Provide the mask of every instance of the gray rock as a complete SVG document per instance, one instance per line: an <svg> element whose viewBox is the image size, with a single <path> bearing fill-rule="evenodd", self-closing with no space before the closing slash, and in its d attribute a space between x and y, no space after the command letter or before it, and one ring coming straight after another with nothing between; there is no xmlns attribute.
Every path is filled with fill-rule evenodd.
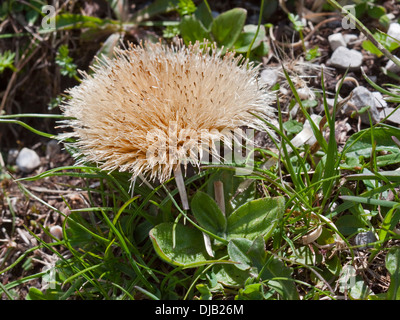
<svg viewBox="0 0 400 320"><path fill-rule="evenodd" d="M356 70L360 68L362 64L363 58L362 53L356 50L347 48L342 46L339 46L333 53L330 60L330 64L334 67L342 69L346 69L349 67L350 70Z"/></svg>
<svg viewBox="0 0 400 320"><path fill-rule="evenodd" d="M10 149L8 152L7 158L7 162L10 166L11 165L15 164L16 159L18 155L18 149Z"/></svg>
<svg viewBox="0 0 400 320"><path fill-rule="evenodd" d="M343 107L343 111L344 111L346 115L350 116L353 111L357 111L353 108L355 107L358 111L359 110L367 106L370 106L369 112L370 112L373 124L379 122L380 118L380 114L376 106L376 99L374 95L366 88L362 86L359 86L352 90L353 95L349 102ZM361 121L365 124L369 124L369 119L368 112L364 112L364 113L360 115Z"/></svg>
<svg viewBox="0 0 400 320"><path fill-rule="evenodd" d="M55 238L59 239L59 240L63 238L63 231L61 226L55 225L53 226L51 226L49 230L50 234L54 236Z"/></svg>
<svg viewBox="0 0 400 320"><path fill-rule="evenodd" d="M400 66L396 65L392 60L389 60L386 65L385 68L388 71L395 73L400 73ZM395 57L400 60L396 55Z"/></svg>
<svg viewBox="0 0 400 320"><path fill-rule="evenodd" d="M41 163L40 159L36 152L32 150L27 148L23 148L19 153L17 158L16 160L16 164L21 171L26 173L30 173L31 172L38 167Z"/></svg>
<svg viewBox="0 0 400 320"><path fill-rule="evenodd" d="M376 242L377 240L373 232L369 231L367 232L362 232L357 234L354 240L356 246L360 246L359 249L363 249L370 248L373 246L371 245L367 245L370 243Z"/></svg>
<svg viewBox="0 0 400 320"><path fill-rule="evenodd" d="M61 152L61 148L60 145L57 140L51 140L47 143L46 148L46 158L51 159L57 154Z"/></svg>
<svg viewBox="0 0 400 320"><path fill-rule="evenodd" d="M334 98L328 98L326 99L327 105L331 108L333 108L335 100Z"/></svg>
<svg viewBox="0 0 400 320"><path fill-rule="evenodd" d="M396 17L393 13L387 13L386 16L389 21L391 21L397 18Z"/></svg>
<svg viewBox="0 0 400 320"><path fill-rule="evenodd" d="M354 34L346 34L344 35L343 36L344 40L347 45L350 45L355 43L358 39L358 35Z"/></svg>
<svg viewBox="0 0 400 320"><path fill-rule="evenodd" d="M335 33L328 36L328 41L332 50L335 51L338 47L342 46L346 47L346 42L342 34L340 33Z"/></svg>
<svg viewBox="0 0 400 320"><path fill-rule="evenodd" d="M375 104L377 108L385 108L387 107L387 103L380 92L376 91L371 93L374 96L375 100Z"/></svg>
<svg viewBox="0 0 400 320"><path fill-rule="evenodd" d="M393 123L400 124L400 111L399 109L395 111L394 112L395 108L388 107L388 108L383 109L380 114L381 114L381 118L385 118L387 116L391 113L393 112L387 120Z"/></svg>
<svg viewBox="0 0 400 320"><path fill-rule="evenodd" d="M398 23L391 23L388 29L387 34L389 36L387 40L389 42L394 42L395 40L393 39L398 39L397 40L400 40L400 24ZM389 37L395 38L392 39Z"/></svg>

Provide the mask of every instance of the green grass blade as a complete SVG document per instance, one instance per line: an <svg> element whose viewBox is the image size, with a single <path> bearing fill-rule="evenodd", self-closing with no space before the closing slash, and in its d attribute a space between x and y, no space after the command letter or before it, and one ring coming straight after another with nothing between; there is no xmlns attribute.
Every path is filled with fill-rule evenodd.
<svg viewBox="0 0 400 320"><path fill-rule="evenodd" d="M358 196L339 196L339 198L343 200L348 201L365 204L380 206L391 208L392 208L399 205L399 203L394 201L382 200L377 199L368 197L369 198Z"/></svg>
<svg viewBox="0 0 400 320"><path fill-rule="evenodd" d="M34 127L32 127L21 121L13 119L0 119L0 123L17 124L40 136L42 136L50 139L54 139L56 136L53 134L46 133L33 128Z"/></svg>

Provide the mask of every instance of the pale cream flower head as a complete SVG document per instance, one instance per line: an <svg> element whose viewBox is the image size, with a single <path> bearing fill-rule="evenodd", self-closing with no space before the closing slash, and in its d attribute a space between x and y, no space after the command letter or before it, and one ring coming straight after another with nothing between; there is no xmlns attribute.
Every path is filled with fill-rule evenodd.
<svg viewBox="0 0 400 320"><path fill-rule="evenodd" d="M240 62L241 57L235 57L231 51L222 56L221 50L209 45L204 47L197 43L187 47L183 45L166 47L160 43L155 44L147 42L142 45L131 45L126 49L116 49L116 59L106 59L93 69L93 74L89 75L83 72L83 80L81 84L69 90L71 98L61 106L65 116L74 119L63 121L63 127L73 128L72 132L62 134L62 139L77 137L78 155L84 155L83 160L95 163L105 170L129 171L135 176L142 174L151 179L167 180L178 165L189 163L199 166L204 144L200 143L200 138L221 139L229 135L229 131L244 126L260 130L268 130L263 122L253 114L270 121L275 117L270 106L274 98L273 94L258 84L258 67L247 61Z"/></svg>

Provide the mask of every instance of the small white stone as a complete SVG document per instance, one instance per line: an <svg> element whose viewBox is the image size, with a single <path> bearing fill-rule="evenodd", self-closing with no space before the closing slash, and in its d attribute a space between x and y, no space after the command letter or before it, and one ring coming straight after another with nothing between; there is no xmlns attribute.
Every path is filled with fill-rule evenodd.
<svg viewBox="0 0 400 320"><path fill-rule="evenodd" d="M340 33L336 33L328 36L328 41L332 50L334 51L335 50L339 47L342 46L346 47L346 42L342 34Z"/></svg>
<svg viewBox="0 0 400 320"><path fill-rule="evenodd" d="M386 16L389 21L393 20L397 17L392 13L388 13L387 15L386 13Z"/></svg>
<svg viewBox="0 0 400 320"><path fill-rule="evenodd" d="M7 158L7 162L10 166L11 165L15 164L15 162L19 152L18 149L10 149L8 152Z"/></svg>
<svg viewBox="0 0 400 320"><path fill-rule="evenodd" d="M362 64L363 58L362 53L356 50L347 48L342 46L339 46L333 53L330 60L331 65L338 68L345 69L349 68L351 70L356 70L360 68Z"/></svg>
<svg viewBox="0 0 400 320"><path fill-rule="evenodd" d="M396 109L394 108L389 107L384 109L380 112L381 119L382 118L384 118L390 114L392 114L391 115L387 120L393 123L400 124L400 110L393 111ZM393 113L393 114L390 113L394 112Z"/></svg>
<svg viewBox="0 0 400 320"><path fill-rule="evenodd" d="M282 95L287 95L289 93L288 89L284 88L285 87L280 87L280 89L279 90Z"/></svg>
<svg viewBox="0 0 400 320"><path fill-rule="evenodd" d="M49 230L50 234L54 236L56 238L60 240L61 238L62 240L63 234L62 227L57 225L53 225L55 226L51 226Z"/></svg>
<svg viewBox="0 0 400 320"><path fill-rule="evenodd" d="M391 72L394 73L400 73L400 66L396 65L392 60L389 60L385 67L386 70ZM400 60L396 55L395 57Z"/></svg>
<svg viewBox="0 0 400 320"><path fill-rule="evenodd" d="M379 122L380 118L380 114L377 109L375 96L366 88L362 86L354 88L352 92L353 93L352 97L349 102L351 104L347 104L342 108L346 115L350 115L353 111L357 111L351 106L355 106L359 110L367 106L370 106L369 113L371 114L372 122L375 123ZM364 112L364 113L360 115L361 121L365 124L369 124L369 119L368 112Z"/></svg>
<svg viewBox="0 0 400 320"><path fill-rule="evenodd" d="M40 159L36 152L28 148L23 148L19 153L17 158L16 160L16 164L21 171L26 173L30 173L31 172L38 167L41 163Z"/></svg>
<svg viewBox="0 0 400 320"><path fill-rule="evenodd" d="M354 34L345 34L344 36L343 34L344 41L345 39L346 44L350 45L357 41L358 39L358 35Z"/></svg>
<svg viewBox="0 0 400 320"><path fill-rule="evenodd" d="M376 91L371 94L374 96L375 100L375 105L379 108L385 108L387 107L387 103L380 92Z"/></svg>
<svg viewBox="0 0 400 320"><path fill-rule="evenodd" d="M333 108L335 100L334 98L327 98L326 100L328 107Z"/></svg>
<svg viewBox="0 0 400 320"><path fill-rule="evenodd" d="M305 87L297 89L297 91L298 95L301 100L305 100L313 98L313 92L308 88Z"/></svg>
<svg viewBox="0 0 400 320"><path fill-rule="evenodd" d="M391 23L388 29L387 34L389 36L387 40L390 42L396 41L394 40L395 39L400 40L400 24L398 23ZM393 39L391 39L390 37L395 38Z"/></svg>
<svg viewBox="0 0 400 320"><path fill-rule="evenodd" d="M57 140L51 140L47 143L46 148L46 158L51 159L57 154L60 153L61 149L61 148Z"/></svg>

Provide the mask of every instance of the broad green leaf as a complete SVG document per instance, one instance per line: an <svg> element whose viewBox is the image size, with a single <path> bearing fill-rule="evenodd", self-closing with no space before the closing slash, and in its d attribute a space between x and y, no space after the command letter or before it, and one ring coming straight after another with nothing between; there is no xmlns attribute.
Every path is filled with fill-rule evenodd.
<svg viewBox="0 0 400 320"><path fill-rule="evenodd" d="M388 29L390 25L391 21L391 19L390 14L385 14L381 16L378 20L379 24L383 26L386 29Z"/></svg>
<svg viewBox="0 0 400 320"><path fill-rule="evenodd" d="M271 16L273 16L278 8L279 7L278 0L269 0L265 2L263 12L262 14L265 21L270 21Z"/></svg>
<svg viewBox="0 0 400 320"><path fill-rule="evenodd" d="M378 58L382 56L384 54L369 40L364 40L362 44L362 48L367 51L368 51L373 54L377 56Z"/></svg>
<svg viewBox="0 0 400 320"><path fill-rule="evenodd" d="M217 280L225 286L237 288L239 287L243 287L246 281L250 277L249 270L242 270L238 269L235 265L229 264L218 264L213 267L213 272L215 273Z"/></svg>
<svg viewBox="0 0 400 320"><path fill-rule="evenodd" d="M332 255L334 256L330 259L325 261L325 264L327 268L333 275L338 276L340 273L342 269L341 261L340 260L337 255Z"/></svg>
<svg viewBox="0 0 400 320"><path fill-rule="evenodd" d="M238 238L236 239L232 239L229 243L227 248L228 250L228 254L231 260L239 263L234 266L241 270L246 270L250 269L252 265L252 261L251 260L248 256L248 252L251 246L252 242L250 240L242 238Z"/></svg>
<svg viewBox="0 0 400 320"><path fill-rule="evenodd" d="M257 29L257 25L247 25L243 27L245 28L244 29L242 33L241 32L238 38L234 44L235 51L238 53L246 53L249 49L250 45L252 42L256 34ZM261 43L265 37L266 36L265 27L261 25L257 36L255 41L252 46L252 50L257 48Z"/></svg>
<svg viewBox="0 0 400 320"><path fill-rule="evenodd" d="M26 14L26 19L28 23L28 25L34 25L37 20L39 16L40 8L39 6L38 11L33 10L29 10ZM35 4L38 5L38 3Z"/></svg>
<svg viewBox="0 0 400 320"><path fill-rule="evenodd" d="M392 300L400 300L400 247L393 247L388 251L386 258L386 267L388 271L389 271L391 275L391 279L389 288L387 292L387 299Z"/></svg>
<svg viewBox="0 0 400 320"><path fill-rule="evenodd" d="M353 287L350 288L349 294L352 299L363 300L367 297L370 292L370 290L368 286L363 279L357 279Z"/></svg>
<svg viewBox="0 0 400 320"><path fill-rule="evenodd" d="M369 199L372 197L369 195L365 195L361 197L359 196L354 196L351 190L345 187L340 188L341 199L345 200L342 205L343 211L348 210L350 214L354 219L358 220L360 225L367 226L371 228L372 226L369 220L368 215L361 203L366 203L367 199Z"/></svg>
<svg viewBox="0 0 400 320"><path fill-rule="evenodd" d="M297 249L296 250L290 257L292 260L305 265L317 265L322 262L323 258L321 254L316 250L314 249L317 247L303 246L302 246Z"/></svg>
<svg viewBox="0 0 400 320"><path fill-rule="evenodd" d="M294 282L291 277L292 273L292 268L287 267L284 263L277 258L271 257L264 269L261 275L262 280L266 282L268 286L276 290L280 294L283 299L288 300L298 300L299 298L297 290Z"/></svg>
<svg viewBox="0 0 400 320"><path fill-rule="evenodd" d="M270 48L267 41L262 41L258 47L253 50L252 49L251 56L254 55L255 57L259 57L256 59L260 59L260 57L263 57L267 55L270 50ZM252 59L251 57L250 59ZM275 85L277 85L276 83Z"/></svg>
<svg viewBox="0 0 400 320"><path fill-rule="evenodd" d="M203 24L206 29L210 31L212 22L213 22L213 17L211 13L208 9L204 1L203 0L199 6L198 6L196 12L195 10L194 16Z"/></svg>
<svg viewBox="0 0 400 320"><path fill-rule="evenodd" d="M103 19L95 17L90 16L86 16L78 14L73 14L66 13L62 14L58 14L56 17L56 28L66 30L70 29L85 28L97 28L102 27L108 24L113 24L118 25L119 22L108 19Z"/></svg>
<svg viewBox="0 0 400 320"><path fill-rule="evenodd" d="M164 13L169 12L175 9L178 4L178 0L154 0L156 1L151 1L149 5L133 14L132 21L134 23L138 23L143 21L144 20L149 19L156 15Z"/></svg>
<svg viewBox="0 0 400 320"><path fill-rule="evenodd" d="M205 38L206 39L210 40L210 36L208 32L200 20L196 19L194 15L187 15L182 18L180 25L180 29L181 35L186 45L189 45L190 43L194 43L197 41L203 42Z"/></svg>
<svg viewBox="0 0 400 320"><path fill-rule="evenodd" d="M176 266L191 267L195 267L207 263L208 255L205 248L202 233L197 229L177 224L174 229L174 223L161 223L151 230L149 234L155 250L160 257L167 262ZM175 248L173 245L173 234L175 231Z"/></svg>
<svg viewBox="0 0 400 320"><path fill-rule="evenodd" d="M318 46L316 46L312 48L308 50L307 50L305 58L308 61L314 60L316 58L321 56L321 54Z"/></svg>
<svg viewBox="0 0 400 320"><path fill-rule="evenodd" d="M271 236L271 235L278 223L284 212L284 197L277 197L275 198L263 198L250 201L246 203L237 209L228 217L227 230L227 239L242 238L253 240L261 235L266 239Z"/></svg>
<svg viewBox="0 0 400 320"><path fill-rule="evenodd" d="M209 288L206 284L201 283L201 284L196 285L196 289L200 292L200 300L212 300L213 295Z"/></svg>
<svg viewBox="0 0 400 320"><path fill-rule="evenodd" d="M340 164L340 169L349 170L353 170L356 168L362 167L362 166L361 162L364 160L357 157L346 157L345 161Z"/></svg>
<svg viewBox="0 0 400 320"><path fill-rule="evenodd" d="M297 121L298 120L288 120L283 123L283 127L287 133L292 134L296 134L301 132L303 128L303 124L302 123Z"/></svg>
<svg viewBox="0 0 400 320"><path fill-rule="evenodd" d="M91 234L86 227L86 222L83 218L81 214L75 212L71 212L68 216L68 226L66 229L67 240L72 247L83 247L93 239Z"/></svg>
<svg viewBox="0 0 400 320"><path fill-rule="evenodd" d="M320 245L324 245L331 244L335 243L336 240L335 239L334 232L331 230L327 228L323 228L322 231L321 235L318 237L317 242Z"/></svg>
<svg viewBox="0 0 400 320"><path fill-rule="evenodd" d="M400 152L396 152L391 154L378 156L377 159L377 166L380 167L384 167L395 164L400 163Z"/></svg>
<svg viewBox="0 0 400 320"><path fill-rule="evenodd" d="M373 133L375 141L377 142L375 151L377 155L377 166L400 163L400 150L391 137L393 136L400 140L400 129L392 126L385 125L374 129ZM364 129L352 135L348 140L344 149L346 159L347 158L358 158L361 156L366 158L370 158L373 151L373 147L371 141L371 129ZM380 156L381 151L383 153L390 153L385 155Z"/></svg>
<svg viewBox="0 0 400 320"><path fill-rule="evenodd" d="M263 237L262 236L258 236L252 243L250 247L247 252L247 256L249 257L251 261L253 266L258 269L259 273L260 272L265 264L266 260L265 242Z"/></svg>
<svg viewBox="0 0 400 320"><path fill-rule="evenodd" d="M374 4L368 8L367 12L370 17L374 19L379 19L382 15L386 14L386 10L385 7L378 5Z"/></svg>
<svg viewBox="0 0 400 320"><path fill-rule="evenodd" d="M211 232L219 236L224 237L226 229L227 223L225 216L218 206L214 199L204 192L198 191L195 195L192 200L191 205L192 212L197 221L202 227Z"/></svg>
<svg viewBox="0 0 400 320"><path fill-rule="evenodd" d="M355 233L361 229L365 228L367 226L361 222L358 218L352 215L344 215L340 217L339 217L335 224L341 234L348 236Z"/></svg>
<svg viewBox="0 0 400 320"><path fill-rule="evenodd" d="M255 198L255 184L251 180L235 176L235 172L230 170L218 170L209 178L207 186L207 192L209 196L213 197L215 196L214 183L216 181L220 181L223 183L225 206L225 213L227 217L236 209L247 202Z"/></svg>
<svg viewBox="0 0 400 320"><path fill-rule="evenodd" d="M240 8L235 8L222 13L216 17L212 23L211 30L215 40L219 46L224 46L225 49L230 49L234 44L238 38L243 29L247 14L247 10Z"/></svg>
<svg viewBox="0 0 400 320"><path fill-rule="evenodd" d="M228 252L230 259L235 262L239 263L234 265L241 270L247 270L253 267L253 271L257 273L262 270L266 260L265 243L263 237L259 236L253 241L243 238L239 238L233 239L229 242L228 247Z"/></svg>
<svg viewBox="0 0 400 320"><path fill-rule="evenodd" d="M339 285L339 292L343 293L347 292L348 295L353 299L364 299L368 296L369 292L369 288L368 287L361 276L357 274L356 269L352 265L346 264L341 271L339 275L339 279L337 281Z"/></svg>
<svg viewBox="0 0 400 320"><path fill-rule="evenodd" d="M400 217L400 213L397 209L398 206L391 208L388 212L387 212L385 216L378 234L379 236L379 240L384 241L385 241L388 233L390 231L396 226L399 221Z"/></svg>
<svg viewBox="0 0 400 320"><path fill-rule="evenodd" d="M26 297L26 300L60 300L60 297L64 295L65 293L61 288L59 284L57 284L54 289L49 288L43 291L34 287L30 287L28 293Z"/></svg>
<svg viewBox="0 0 400 320"><path fill-rule="evenodd" d="M239 290L238 295L235 296L235 300L264 300L266 297L264 293L264 285L261 283L255 283L247 285L244 288Z"/></svg>

